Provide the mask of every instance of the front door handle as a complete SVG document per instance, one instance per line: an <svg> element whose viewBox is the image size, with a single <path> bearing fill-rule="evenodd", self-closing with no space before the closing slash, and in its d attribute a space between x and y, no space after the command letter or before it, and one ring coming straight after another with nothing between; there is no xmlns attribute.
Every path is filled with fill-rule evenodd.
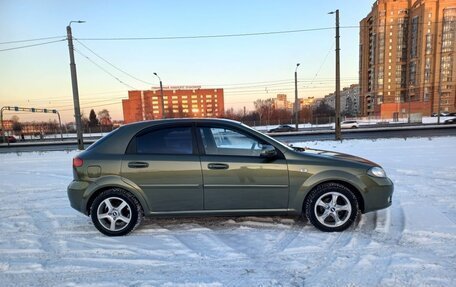
<svg viewBox="0 0 456 287"><path fill-rule="evenodd" d="M209 169L228 169L229 167L229 165L228 164L218 163L209 163L208 166Z"/></svg>
<svg viewBox="0 0 456 287"><path fill-rule="evenodd" d="M146 168L150 165L146 162L129 162L128 165L129 168Z"/></svg>

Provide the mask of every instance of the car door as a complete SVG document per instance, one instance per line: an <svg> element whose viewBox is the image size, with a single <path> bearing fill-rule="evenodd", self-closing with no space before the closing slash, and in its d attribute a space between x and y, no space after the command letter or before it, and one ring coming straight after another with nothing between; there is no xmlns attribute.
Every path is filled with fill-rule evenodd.
<svg viewBox="0 0 456 287"><path fill-rule="evenodd" d="M204 210L228 210L275 209L286 209L288 202L289 184L287 164L283 154L277 150L278 154L275 158L265 158L260 156L262 149L266 147L266 143L245 131L219 125L198 125L197 134L201 149L201 160L204 188Z"/></svg>
<svg viewBox="0 0 456 287"><path fill-rule="evenodd" d="M184 125L153 128L141 132L133 138L123 159L121 170L122 177L133 182L141 188L144 192L152 212L193 211L203 209L203 195L201 167L192 125Z"/></svg>

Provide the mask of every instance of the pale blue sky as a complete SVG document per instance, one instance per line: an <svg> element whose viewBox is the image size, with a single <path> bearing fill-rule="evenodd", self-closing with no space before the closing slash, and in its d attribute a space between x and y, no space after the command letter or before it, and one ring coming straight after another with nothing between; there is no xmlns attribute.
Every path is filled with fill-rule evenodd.
<svg viewBox="0 0 456 287"><path fill-rule="evenodd" d="M373 0L264 1L44 1L0 0L0 42L52 36L65 36L65 26L72 20L86 20L86 24L72 24L74 38L143 37L181 36L247 33L329 27L334 27L334 15L327 15L329 11L339 8L341 26L357 26L362 18L370 11ZM276 93L286 93L288 97L293 98L293 75L296 63L301 63L299 70L299 95L304 97L313 96L320 97L334 90L334 30L317 31L265 36L205 39L124 41L83 41L83 43L116 66L141 79L159 85L152 72L158 72L165 85L198 85L225 88L225 106L238 109L243 106L252 107L252 102L257 98L275 97ZM14 105L57 108L61 110L65 121L72 121L72 95L69 65L68 48L65 41L52 44L19 50L0 52L0 105ZM117 81L76 52L76 59L82 108L87 115L92 105L97 110L107 107L115 119L122 119L120 99L126 97L128 88ZM342 87L357 82L358 70L359 28L343 28L341 32L341 67ZM109 66L76 42L74 47L124 82L138 89L147 89L151 86L132 79ZM24 45L29 43L1 44L0 49ZM22 118L29 119L28 115L18 115ZM289 80L285 82L273 82L279 80Z"/></svg>

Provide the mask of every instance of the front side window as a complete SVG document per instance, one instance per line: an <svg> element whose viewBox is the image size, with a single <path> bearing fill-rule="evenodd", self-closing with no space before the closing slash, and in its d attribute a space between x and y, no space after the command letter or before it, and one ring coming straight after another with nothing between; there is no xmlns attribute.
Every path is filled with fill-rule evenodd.
<svg viewBox="0 0 456 287"><path fill-rule="evenodd" d="M140 154L175 154L180 155L193 153L193 144L191 127L177 127L173 128L167 128L151 131L136 137L136 152Z"/></svg>
<svg viewBox="0 0 456 287"><path fill-rule="evenodd" d="M234 130L226 128L214 128L204 127L199 129L206 155L220 155L243 156L259 156L263 148L264 144L256 139Z"/></svg>

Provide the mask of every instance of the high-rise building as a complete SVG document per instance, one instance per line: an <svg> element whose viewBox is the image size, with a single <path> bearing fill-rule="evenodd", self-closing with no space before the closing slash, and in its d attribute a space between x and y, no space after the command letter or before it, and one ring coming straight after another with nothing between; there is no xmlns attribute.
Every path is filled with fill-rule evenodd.
<svg viewBox="0 0 456 287"><path fill-rule="evenodd" d="M343 88L340 92L340 101L341 113L345 115L356 116L359 114L359 101L360 97L359 90L359 85L353 84L348 87ZM335 110L335 93L330 93L324 97L325 102L331 107Z"/></svg>
<svg viewBox="0 0 456 287"><path fill-rule="evenodd" d="M277 109L288 109L288 105L287 96L286 94L277 94L276 99L274 99L275 107Z"/></svg>
<svg viewBox="0 0 456 287"><path fill-rule="evenodd" d="M276 109L283 109L292 110L294 107L294 102L290 101L287 100L287 95L285 94L277 94L276 98L274 100L273 98L275 110ZM305 99L304 98L300 98L298 99L299 103L299 108L302 109L303 107L312 105L314 100L314 97L309 97Z"/></svg>
<svg viewBox="0 0 456 287"><path fill-rule="evenodd" d="M160 89L155 89L143 91L128 91L128 99L122 100L124 122L128 123L140 121L167 118L198 117L221 117L224 113L224 93L223 89L202 89L198 86L196 87L168 87L163 89L164 101L164 112L162 108L162 101Z"/></svg>
<svg viewBox="0 0 456 287"><path fill-rule="evenodd" d="M365 116L375 115L384 118L399 116L406 116L410 113L419 113L426 115L438 112L440 107L441 112L456 112L456 67L456 36L456 0L378 0L373 5L371 12L360 23L360 57L359 66L361 114Z"/></svg>

